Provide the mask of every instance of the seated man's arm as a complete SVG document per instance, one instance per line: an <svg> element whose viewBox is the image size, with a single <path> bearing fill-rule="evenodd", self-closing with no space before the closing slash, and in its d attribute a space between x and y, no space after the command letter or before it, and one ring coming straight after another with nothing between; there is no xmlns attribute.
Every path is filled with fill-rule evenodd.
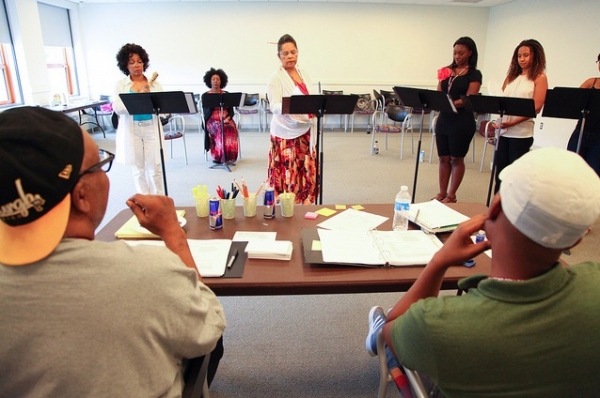
<svg viewBox="0 0 600 398"><path fill-rule="evenodd" d="M436 253L415 282L388 314L386 322L383 328L383 332L384 338L389 347L394 350L391 337L392 324L394 320L406 312L411 305L420 299L437 296L440 290L446 270L451 266L461 264L473 258L485 250L489 249L489 242L485 241L478 243L473 243L470 236L477 231L483 229L486 218L483 214L474 217L460 225L452 234L441 249Z"/></svg>
<svg viewBox="0 0 600 398"><path fill-rule="evenodd" d="M171 198L166 196L146 195L136 194L126 202L132 211L136 216L141 226L162 238L165 243L166 247L179 256L186 266L195 270L200 276L188 245L186 233L180 225L175 210L174 204Z"/></svg>

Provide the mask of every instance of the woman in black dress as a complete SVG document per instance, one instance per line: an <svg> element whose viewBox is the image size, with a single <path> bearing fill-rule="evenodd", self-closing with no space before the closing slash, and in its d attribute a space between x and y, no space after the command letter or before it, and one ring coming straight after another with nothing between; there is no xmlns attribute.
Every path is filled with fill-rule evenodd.
<svg viewBox="0 0 600 398"><path fill-rule="evenodd" d="M461 96L478 94L482 81L482 73L477 69L478 51L475 43L470 37L461 37L453 44L453 62L438 71L438 90L450 95L456 109L457 113L440 112L436 126L436 142L439 159L439 193L433 198L444 203L456 203L456 193L462 181L465 171L464 158L468 151L470 143L476 131L476 124L473 112L465 109Z"/></svg>

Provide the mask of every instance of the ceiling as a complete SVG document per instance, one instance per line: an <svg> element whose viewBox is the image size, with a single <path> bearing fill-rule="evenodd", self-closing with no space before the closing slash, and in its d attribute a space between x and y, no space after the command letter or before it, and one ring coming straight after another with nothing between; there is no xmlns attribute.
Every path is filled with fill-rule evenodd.
<svg viewBox="0 0 600 398"><path fill-rule="evenodd" d="M480 7L488 8L503 4L509 3L515 0L69 0L75 3L84 4L135 3L194 3L217 2L321 2L344 3L376 3L399 4L411 5L434 6L457 6Z"/></svg>

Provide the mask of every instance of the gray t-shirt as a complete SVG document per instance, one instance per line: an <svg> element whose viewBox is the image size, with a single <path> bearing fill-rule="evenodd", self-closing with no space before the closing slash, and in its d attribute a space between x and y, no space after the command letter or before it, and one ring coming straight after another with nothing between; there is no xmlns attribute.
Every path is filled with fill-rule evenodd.
<svg viewBox="0 0 600 398"><path fill-rule="evenodd" d="M0 265L0 397L46 396L67 397L179 397L182 390L181 359L205 355L213 350L225 327L223 308L212 291L198 280L196 272L184 266L179 257L165 248L145 246L130 247L124 242L102 242L79 239L64 239L48 258L26 266L14 267Z"/></svg>

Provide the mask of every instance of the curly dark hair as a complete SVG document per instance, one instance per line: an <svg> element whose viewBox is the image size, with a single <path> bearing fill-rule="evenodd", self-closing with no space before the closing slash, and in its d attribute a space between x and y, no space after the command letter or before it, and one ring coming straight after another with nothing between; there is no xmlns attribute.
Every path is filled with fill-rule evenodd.
<svg viewBox="0 0 600 398"><path fill-rule="evenodd" d="M277 45L278 53L278 55L281 51L281 47L286 43L292 43L297 49L297 44L295 40L292 36L288 34L285 34L279 38Z"/></svg>
<svg viewBox="0 0 600 398"><path fill-rule="evenodd" d="M224 89L226 86L228 81L228 77L226 73L221 69L215 69L211 67L211 69L206 72L203 79L204 82L208 88L212 88L211 81L212 76L217 75L220 77L221 83L221 87L219 88Z"/></svg>
<svg viewBox="0 0 600 398"><path fill-rule="evenodd" d="M148 54L144 48L139 45L132 43L128 43L123 45L119 51L116 56L117 64L118 68L127 76L129 76L129 71L127 67L128 66L129 58L134 54L139 55L144 65L143 71L145 72L149 66L149 58Z"/></svg>
<svg viewBox="0 0 600 398"><path fill-rule="evenodd" d="M463 45L472 52L471 56L469 57L468 64L470 69L476 69L478 60L478 52L476 44L472 38L468 37L459 37L453 45L453 47L457 45ZM448 67L453 68L457 66L453 58L452 62Z"/></svg>
<svg viewBox="0 0 600 398"><path fill-rule="evenodd" d="M528 39L522 41L514 50L513 54L507 75L508 77L508 81L511 82L517 78L522 73L522 69L518 63L518 52L520 48L524 46L530 48L532 59L532 63L528 75L528 79L534 80L546 70L546 59L543 47L536 39Z"/></svg>

